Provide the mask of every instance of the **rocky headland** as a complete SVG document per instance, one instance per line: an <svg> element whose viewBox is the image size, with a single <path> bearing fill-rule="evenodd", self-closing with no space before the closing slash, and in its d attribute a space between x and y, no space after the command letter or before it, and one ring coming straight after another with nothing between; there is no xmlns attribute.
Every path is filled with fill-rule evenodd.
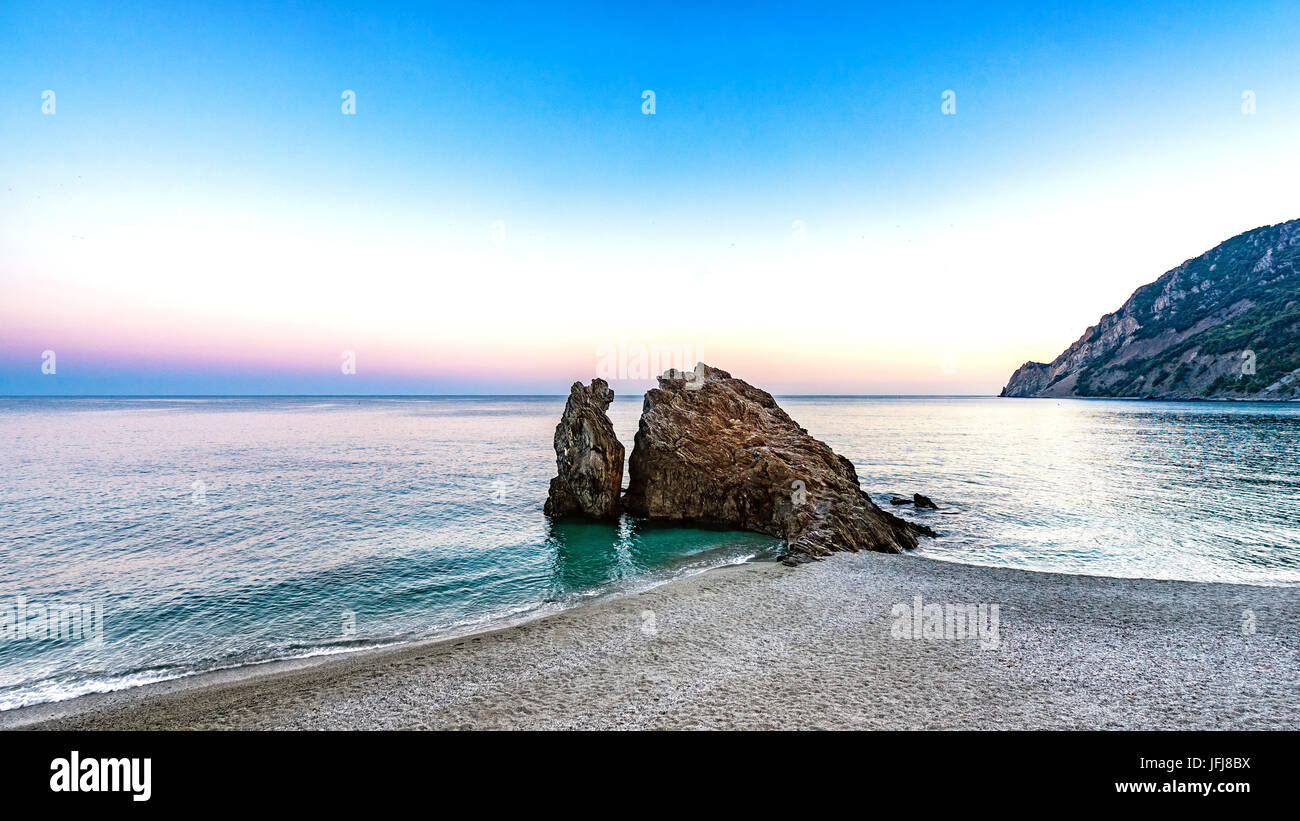
<svg viewBox="0 0 1300 821"><path fill-rule="evenodd" d="M1104 316L1051 363L1027 362L1016 370L1000 394L1004 397L1118 397L1174 400L1201 399L1300 400L1300 219L1245 232L1188 261L1134 292L1117 311Z"/></svg>

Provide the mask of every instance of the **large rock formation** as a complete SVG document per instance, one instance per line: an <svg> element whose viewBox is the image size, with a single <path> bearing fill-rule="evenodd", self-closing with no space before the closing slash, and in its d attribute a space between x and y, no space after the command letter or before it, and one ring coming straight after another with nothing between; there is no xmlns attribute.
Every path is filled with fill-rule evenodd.
<svg viewBox="0 0 1300 821"><path fill-rule="evenodd" d="M1155 281L1138 289L1116 312L1105 315L1051 363L1027 362L1015 371L1000 395L1007 397L1106 396L1163 399L1222 398L1264 400L1300 400L1300 219L1243 233L1168 272Z"/></svg>
<svg viewBox="0 0 1300 821"><path fill-rule="evenodd" d="M557 517L580 516L595 519L613 519L619 516L625 450L615 435L613 426L606 412L615 395L605 380L596 378L587 387L578 382L573 384L561 419L556 428L554 436L558 476L552 479L544 510L546 514Z"/></svg>
<svg viewBox="0 0 1300 821"><path fill-rule="evenodd" d="M787 539L787 563L806 561L838 551L872 550L895 553L917 546L918 536L936 534L879 509L859 486L854 466L793 421L776 403L771 395L702 362L691 375L672 370L659 377L659 387L647 392L630 462L630 485L624 497L624 510L647 519L704 527L755 531Z"/></svg>

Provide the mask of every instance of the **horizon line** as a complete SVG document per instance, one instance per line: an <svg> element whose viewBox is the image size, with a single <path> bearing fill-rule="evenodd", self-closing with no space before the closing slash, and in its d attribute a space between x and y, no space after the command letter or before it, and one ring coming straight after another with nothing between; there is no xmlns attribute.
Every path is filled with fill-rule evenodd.
<svg viewBox="0 0 1300 821"><path fill-rule="evenodd" d="M0 394L0 399L208 399L231 398L323 398L344 399L387 398L391 399L412 398L567 398L568 394L533 393L529 394L489 393L411 394L287 394L233 393L229 394ZM1000 398L994 394L908 394L898 393L864 394L785 393L771 395L775 397L796 398ZM617 394L615 399L634 398L636 394Z"/></svg>

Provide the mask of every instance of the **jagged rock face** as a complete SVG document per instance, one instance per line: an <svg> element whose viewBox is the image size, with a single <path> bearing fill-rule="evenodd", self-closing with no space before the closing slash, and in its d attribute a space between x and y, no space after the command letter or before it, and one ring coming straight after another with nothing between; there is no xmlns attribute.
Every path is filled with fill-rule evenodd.
<svg viewBox="0 0 1300 821"><path fill-rule="evenodd" d="M1136 291L1118 311L1105 316L1051 363L1026 362L1012 376L1000 395L1007 397L1108 396L1165 399L1227 398L1232 399L1281 400L1300 399L1300 219L1246 232L1185 263Z"/></svg>
<svg viewBox="0 0 1300 821"><path fill-rule="evenodd" d="M769 394L702 362L691 375L671 370L659 378L659 387L647 392L630 462L630 480L623 507L630 513L653 520L713 528L749 530L787 539L789 563L806 561L838 551L871 550L894 553L917 546L918 537L935 533L880 510L860 488L854 466L792 420Z"/></svg>
<svg viewBox="0 0 1300 821"><path fill-rule="evenodd" d="M558 517L575 516L596 519L611 519L619 516L625 449L617 438L607 412L615 394L604 379L593 379L590 386L574 383L554 435L558 476L552 479L544 511L548 515Z"/></svg>

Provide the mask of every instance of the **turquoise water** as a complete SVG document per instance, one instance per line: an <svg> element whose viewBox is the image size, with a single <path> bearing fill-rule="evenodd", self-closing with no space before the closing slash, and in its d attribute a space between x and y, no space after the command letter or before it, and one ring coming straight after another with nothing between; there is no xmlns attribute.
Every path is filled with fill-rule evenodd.
<svg viewBox="0 0 1300 821"><path fill-rule="evenodd" d="M727 563L778 556L781 543L760 535L646 527L630 520L611 525L549 522L540 511L554 466L551 438L562 398L238 398L230 399L0 399L0 627L21 599L30 624L34 607L86 606L81 632L64 639L0 632L0 709L219 668L405 641L528 616ZM1072 573L1300 585L1300 408L1283 406L1035 400L800 397L780 400L793 417L856 464L864 486L885 507L891 493L925 492L942 506L941 512L896 511L931 525L943 535L920 552L939 559ZM641 398L621 396L610 409L617 431L630 452ZM92 640L95 606L103 613L101 640Z"/></svg>

